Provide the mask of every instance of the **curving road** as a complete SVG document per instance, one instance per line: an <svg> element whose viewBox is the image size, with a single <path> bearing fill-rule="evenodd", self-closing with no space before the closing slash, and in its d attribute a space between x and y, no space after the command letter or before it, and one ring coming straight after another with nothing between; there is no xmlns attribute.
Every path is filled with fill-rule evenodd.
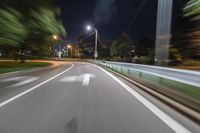
<svg viewBox="0 0 200 133"><path fill-rule="evenodd" d="M72 64L64 64L54 68L21 74L17 74L1 77L0 78L0 133L172 133L176 132L183 133L195 132L198 133L200 130L199 126L184 117L157 100L150 100L144 97L135 91L136 87L96 66L88 63L74 63Z"/></svg>

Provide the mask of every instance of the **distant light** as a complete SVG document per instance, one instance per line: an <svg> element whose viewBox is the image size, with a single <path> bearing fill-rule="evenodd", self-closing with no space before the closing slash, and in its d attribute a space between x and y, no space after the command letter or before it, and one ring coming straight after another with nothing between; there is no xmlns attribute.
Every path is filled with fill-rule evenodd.
<svg viewBox="0 0 200 133"><path fill-rule="evenodd" d="M71 45L66 46L69 48L71 48Z"/></svg>
<svg viewBox="0 0 200 133"><path fill-rule="evenodd" d="M53 39L57 40L58 38L58 36L57 35L53 35Z"/></svg>
<svg viewBox="0 0 200 133"><path fill-rule="evenodd" d="M89 25L85 28L89 31L92 29L90 25Z"/></svg>

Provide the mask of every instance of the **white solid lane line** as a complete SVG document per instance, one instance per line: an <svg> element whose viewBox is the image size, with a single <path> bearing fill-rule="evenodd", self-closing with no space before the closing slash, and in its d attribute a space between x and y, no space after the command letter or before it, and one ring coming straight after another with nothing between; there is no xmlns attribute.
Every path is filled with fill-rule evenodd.
<svg viewBox="0 0 200 133"><path fill-rule="evenodd" d="M2 107L11 102L15 100L28 93L41 86L50 81L63 74L73 68L74 65L72 63L71 67L56 75L52 77L47 80L46 80L35 86L17 95L1 103L0 102L0 107Z"/></svg>
<svg viewBox="0 0 200 133"><path fill-rule="evenodd" d="M137 99L152 112L161 120L173 130L174 132L179 133L191 133L191 131L190 131L182 125L172 118L162 111L152 103L145 98L133 89L131 88L123 82L113 75L107 71L100 67L96 65L93 66L95 66L102 70L104 72L108 75L124 88Z"/></svg>

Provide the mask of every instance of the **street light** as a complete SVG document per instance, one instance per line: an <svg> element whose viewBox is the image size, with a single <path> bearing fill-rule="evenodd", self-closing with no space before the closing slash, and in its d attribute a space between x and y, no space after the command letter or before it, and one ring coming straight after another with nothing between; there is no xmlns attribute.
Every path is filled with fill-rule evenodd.
<svg viewBox="0 0 200 133"><path fill-rule="evenodd" d="M66 47L69 49L71 49L71 59L72 57L72 47L73 46L69 45ZM69 52L68 51L68 53L69 53Z"/></svg>
<svg viewBox="0 0 200 133"><path fill-rule="evenodd" d="M71 47L71 45L66 46L70 49Z"/></svg>
<svg viewBox="0 0 200 133"><path fill-rule="evenodd" d="M97 45L97 41L98 33L97 29L89 25L85 28L89 31L94 30L95 32L95 51L94 53L95 61L98 56Z"/></svg>
<svg viewBox="0 0 200 133"><path fill-rule="evenodd" d="M86 27L88 31L89 31L93 28L89 25Z"/></svg>
<svg viewBox="0 0 200 133"><path fill-rule="evenodd" d="M58 36L57 35L53 35L53 39L56 40L58 39Z"/></svg>

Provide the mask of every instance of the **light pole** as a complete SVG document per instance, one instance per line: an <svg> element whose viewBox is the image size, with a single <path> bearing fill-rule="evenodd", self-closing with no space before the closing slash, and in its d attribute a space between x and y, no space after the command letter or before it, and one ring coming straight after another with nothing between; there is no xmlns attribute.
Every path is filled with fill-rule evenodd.
<svg viewBox="0 0 200 133"><path fill-rule="evenodd" d="M70 51L71 55L71 59L72 57L72 47L73 46L69 45L66 47L69 49L71 49L71 53ZM68 51L68 53L69 53L69 52Z"/></svg>
<svg viewBox="0 0 200 133"><path fill-rule="evenodd" d="M89 25L85 28L89 31L94 30L95 32L95 50L94 54L95 60L96 60L98 56L97 45L97 38L98 40L97 36L98 38L98 33L97 29Z"/></svg>

